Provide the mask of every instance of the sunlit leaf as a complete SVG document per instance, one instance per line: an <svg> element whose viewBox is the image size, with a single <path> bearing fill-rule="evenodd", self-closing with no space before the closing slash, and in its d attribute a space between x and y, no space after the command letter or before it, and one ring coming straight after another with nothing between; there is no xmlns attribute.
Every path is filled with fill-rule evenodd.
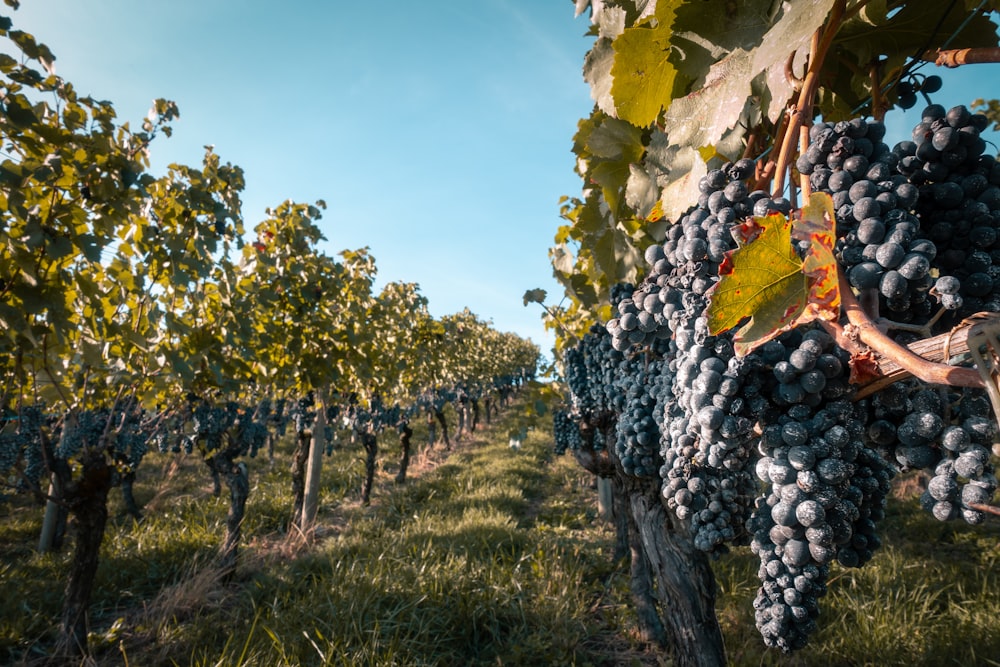
<svg viewBox="0 0 1000 667"><path fill-rule="evenodd" d="M779 213L755 220L761 229L760 234L749 244L732 252L720 269L720 279L711 292L707 314L710 333L716 334L732 329L748 318L749 322L736 332L734 340L744 351L769 340L792 324L805 309L808 292L807 278L801 271L802 263L791 244L792 222Z"/></svg>
<svg viewBox="0 0 1000 667"><path fill-rule="evenodd" d="M755 218L739 228L745 243L727 256L720 268L720 280L710 292L710 302L707 312L709 329L714 334L732 329L748 318L748 322L735 333L734 342L738 354L744 354L789 329L819 319L834 319L839 315L840 299L837 277L837 264L833 252L835 220L830 195L816 193L794 221L778 213L762 218ZM800 258L792 243L793 237L808 241L804 259Z"/></svg>
<svg viewBox="0 0 1000 667"><path fill-rule="evenodd" d="M523 298L524 305L526 306L530 303L536 303L543 304L545 300L547 293L545 289L535 288L537 289L528 290L524 293Z"/></svg>
<svg viewBox="0 0 1000 667"><path fill-rule="evenodd" d="M656 120L662 110L670 106L678 72L670 60L672 53L671 37L675 8L681 0L661 0L657 4L655 18L648 19L635 27L628 28L613 41L615 57L611 70L613 80L612 91L617 117L641 127L648 126Z"/></svg>

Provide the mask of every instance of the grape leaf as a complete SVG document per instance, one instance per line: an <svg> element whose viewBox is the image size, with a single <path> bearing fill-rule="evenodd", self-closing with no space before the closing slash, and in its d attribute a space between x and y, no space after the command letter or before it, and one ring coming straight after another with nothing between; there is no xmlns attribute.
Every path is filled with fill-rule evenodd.
<svg viewBox="0 0 1000 667"><path fill-rule="evenodd" d="M859 385L867 384L883 377L874 354L870 350L853 355L849 362L850 374L849 379L849 383Z"/></svg>
<svg viewBox="0 0 1000 667"><path fill-rule="evenodd" d="M698 148L715 144L736 123L747 104L751 102L751 80L755 73L751 71L753 53L737 48L720 61L712 65L702 86L689 94L673 101L666 115L665 130L674 144Z"/></svg>
<svg viewBox="0 0 1000 667"><path fill-rule="evenodd" d="M740 230L747 243L728 255L720 267L720 280L709 293L710 302L707 311L709 330L714 335L733 328L748 317L749 321L733 336L736 353L742 356L783 332L818 319L834 319L839 312L840 300L833 246L834 237L832 201L828 195L818 193L813 195L797 220L791 220L778 213L755 219ZM792 245L792 236L809 241L804 260L800 257Z"/></svg>
<svg viewBox="0 0 1000 667"><path fill-rule="evenodd" d="M615 58L611 38L601 37L595 43L593 47L587 54L584 61L583 73L584 79L591 87L591 96L601 111L612 116L616 115L615 102L612 95L612 68Z"/></svg>
<svg viewBox="0 0 1000 667"><path fill-rule="evenodd" d="M654 122L662 109L669 105L673 95L677 70L669 60L671 53L672 26L675 7L679 4L678 0L667 2L662 0L657 5L655 17L625 30L612 44L615 56L611 70L612 78L612 93L618 117L640 127L648 126Z"/></svg>
<svg viewBox="0 0 1000 667"><path fill-rule="evenodd" d="M801 270L802 262L791 245L791 232L792 222L779 212L763 218L754 219L761 229L758 236L750 243L730 253L720 268L720 279L709 295L711 301L707 310L709 330L714 335L733 328L749 316L751 320L735 334L734 342L748 341L759 344L775 336L804 311L808 290L807 278Z"/></svg>
<svg viewBox="0 0 1000 667"><path fill-rule="evenodd" d="M523 295L524 306L526 306L530 303L535 303L544 304L545 299L547 294L546 290L539 288L528 290Z"/></svg>
<svg viewBox="0 0 1000 667"><path fill-rule="evenodd" d="M802 271L809 278L810 286L809 301L805 309L813 316L809 319L834 319L839 315L840 298L836 260L833 253L835 240L835 219L832 198L824 193L812 193L808 205L801 210L800 215L793 228L792 235L797 239L809 241L809 246L802 265Z"/></svg>

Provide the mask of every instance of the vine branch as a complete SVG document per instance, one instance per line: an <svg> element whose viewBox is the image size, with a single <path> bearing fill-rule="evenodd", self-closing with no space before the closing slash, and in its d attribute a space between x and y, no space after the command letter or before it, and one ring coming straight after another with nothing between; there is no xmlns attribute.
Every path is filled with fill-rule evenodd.
<svg viewBox="0 0 1000 667"><path fill-rule="evenodd" d="M979 372L975 369L932 362L889 338L864 311L854 294L845 276L840 273L840 285L842 308L848 319L850 327L843 332L850 338L855 338L866 345L880 356L892 361L907 373L929 384L940 384L965 387L984 388L984 384Z"/></svg>
<svg viewBox="0 0 1000 667"><path fill-rule="evenodd" d="M925 54L923 59L934 62L938 66L953 68L968 64L1000 63L1000 47L978 47L972 48L940 50Z"/></svg>
<svg viewBox="0 0 1000 667"><path fill-rule="evenodd" d="M846 10L846 0L837 0L832 8L826 26L814 34L811 47L808 66L796 104L790 115L788 128L781 143L775 171L775 184L773 190L774 196L780 196L784 189L786 175L793 155L800 139L799 130L812 118L813 104L820 80L820 71L826 55L841 24Z"/></svg>

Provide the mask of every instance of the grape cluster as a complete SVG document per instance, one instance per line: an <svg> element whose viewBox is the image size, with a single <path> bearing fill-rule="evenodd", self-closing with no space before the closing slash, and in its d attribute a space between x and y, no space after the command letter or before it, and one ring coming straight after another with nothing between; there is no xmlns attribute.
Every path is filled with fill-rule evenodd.
<svg viewBox="0 0 1000 667"><path fill-rule="evenodd" d="M172 414L164 420L161 426L154 435L154 440L160 453L180 453L184 437L182 430L183 420L181 416L177 414Z"/></svg>
<svg viewBox="0 0 1000 667"><path fill-rule="evenodd" d="M989 503L998 486L988 449L996 429L982 390L929 388L914 381L900 382L858 401L850 381L852 356L820 327L788 331L741 357L735 355L731 334L710 334L706 312L721 264L737 246L734 235L746 217L790 212L790 202L749 188L754 162L744 159L709 172L701 181L699 203L668 228L664 242L646 249L647 275L639 285L617 285L612 294L615 315L600 334L594 330L565 358L574 411L557 419L581 420L579 413L607 409L617 414L616 449L627 476L650 478L649 464L657 460L664 504L689 527L696 547L715 555L731 544L749 543L760 560L760 587L755 603L757 625L766 643L789 651L803 646L812 633L831 564L855 568L869 561L881 544L875 526L883 517L890 482L896 471L917 468L934 472L922 502L940 519L984 520L976 505ZM860 119L812 126L809 146L796 163L814 190L832 195L836 220L836 256L851 286L882 315L892 337L904 345L916 336L945 331L973 312L1000 308L1000 165L983 151L984 118L963 108L929 105L910 140L889 148L883 123ZM658 457L652 454L649 441L658 436ZM928 76L920 82L931 89L938 84ZM611 365L608 347L621 356Z"/></svg>
<svg viewBox="0 0 1000 667"><path fill-rule="evenodd" d="M932 473L920 504L941 521L961 518L971 524L980 524L985 518L985 514L971 505L988 504L998 486L995 468L991 461L989 447L996 434L996 424L990 413L991 407L983 392L978 390L930 388L912 381L894 384L873 398L874 419L868 425L868 436L879 445L883 457L896 462L901 470L926 470Z"/></svg>
<svg viewBox="0 0 1000 667"><path fill-rule="evenodd" d="M618 377L618 387L625 401L616 424L615 452L626 475L638 477L656 477L662 462L660 455L660 426L655 414L657 405L655 386L660 380L660 360L648 360L640 354L623 361Z"/></svg>
<svg viewBox="0 0 1000 667"><path fill-rule="evenodd" d="M276 436L283 437L287 430L287 426L289 419L288 411L286 411L286 399L282 398L276 400L274 404L273 409L269 412L268 421L274 429Z"/></svg>
<svg viewBox="0 0 1000 667"><path fill-rule="evenodd" d="M620 411L622 398L615 382L619 367L623 360L623 355L613 347L612 338L605 327L594 325L575 347L568 350L565 357L566 369L566 378L570 391L573 409L581 418L589 421L598 420L612 413Z"/></svg>
<svg viewBox="0 0 1000 667"><path fill-rule="evenodd" d="M194 408L192 416L193 425L196 433L195 440L203 442L202 448L207 456L212 456L224 450L224 436L227 430L232 427L237 418L239 408L237 404L230 402L221 407L202 402Z"/></svg>
<svg viewBox="0 0 1000 667"><path fill-rule="evenodd" d="M305 433L311 429L316 415L314 411L315 401L311 395L298 399L289 409L289 417L294 424L295 432L299 434Z"/></svg>
<svg viewBox="0 0 1000 667"><path fill-rule="evenodd" d="M756 464L757 477L770 490L758 503L749 525L753 533L750 549L761 559L758 573L762 583L754 603L757 626L766 644L788 650L801 648L815 629L819 598L826 592L825 581L830 564L836 559L844 567L857 567L868 561L880 544L874 523L884 517L884 505L893 471L865 439L866 404L842 399L824 400L811 406L806 402L787 403L787 408L765 427L759 443L760 457ZM788 346L792 357L808 346ZM780 361L773 364L775 375L782 374ZM805 338L803 344L817 339Z"/></svg>
<svg viewBox="0 0 1000 667"><path fill-rule="evenodd" d="M902 109L909 109L915 106L918 100L917 93L921 93L927 99L927 95L938 92L942 88L943 82L941 77L937 75L931 75L925 76L915 73L909 79L899 82L897 86L898 104Z"/></svg>
<svg viewBox="0 0 1000 667"><path fill-rule="evenodd" d="M56 434L57 442L54 453L57 458L67 460L74 458L84 447L96 447L104 434L108 419L107 412L100 415L92 411L81 411L66 415Z"/></svg>
<svg viewBox="0 0 1000 667"><path fill-rule="evenodd" d="M267 426L268 412L268 405L260 404L255 412L245 409L240 409L234 424L237 433L236 437L237 447L241 453L246 453L252 458L256 457L259 450L266 445L268 434Z"/></svg>
<svg viewBox="0 0 1000 667"><path fill-rule="evenodd" d="M556 454L561 455L568 451L578 450L582 447L583 441L578 422L571 417L569 410L555 410L553 413L553 429L555 449Z"/></svg>
<svg viewBox="0 0 1000 667"><path fill-rule="evenodd" d="M717 282L719 265L735 244L730 231L735 222L755 213L765 214L770 211L790 212L790 203L784 198L773 199L761 190L750 192L746 181L754 172L754 161L744 159L723 168L710 171L699 183L701 195L698 205L668 229L666 242L662 245L653 245L646 250L645 258L652 272L633 293L622 298L617 305L617 316L606 324L616 350L623 351L634 345L650 345L655 339L668 340L673 333L669 321L678 310L697 311L696 305L683 300L697 301Z"/></svg>
<svg viewBox="0 0 1000 667"><path fill-rule="evenodd" d="M947 111L939 104L926 107L910 141L902 141L891 149L883 142L886 127L880 122L858 119L832 124L819 121L810 130L810 146L797 161L799 172L808 176L813 189L831 194L836 212L838 242L837 255L853 288L878 294L881 307L897 322L927 324L940 308L954 313L936 332L973 313L985 310L1000 312L1000 262L997 228L1000 223L1000 167L994 157L984 154L985 143L980 135L989 120L959 105Z"/></svg>
<svg viewBox="0 0 1000 667"><path fill-rule="evenodd" d="M23 482L37 486L45 472L45 464L42 449L42 428L46 421L43 405L23 406L20 411L20 422L18 431L22 439L24 462ZM19 491L24 489L23 483L19 485Z"/></svg>
<svg viewBox="0 0 1000 667"><path fill-rule="evenodd" d="M10 433L0 435L0 475L5 475L9 470L15 466L20 456L21 450L23 446L23 437L18 433Z"/></svg>
<svg viewBox="0 0 1000 667"><path fill-rule="evenodd" d="M153 438L152 419L146 419L143 410L134 407L130 407L122 411L117 411L111 415L112 425L116 430L112 455L120 472L127 473L135 471L148 450L149 441Z"/></svg>

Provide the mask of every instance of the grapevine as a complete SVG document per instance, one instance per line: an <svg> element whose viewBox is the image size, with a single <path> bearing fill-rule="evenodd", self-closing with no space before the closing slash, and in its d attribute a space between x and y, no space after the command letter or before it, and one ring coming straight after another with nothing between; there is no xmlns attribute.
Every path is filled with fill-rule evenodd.
<svg viewBox="0 0 1000 667"><path fill-rule="evenodd" d="M589 3L596 42L584 65L598 107L574 137L585 191L565 206L553 263L574 304L566 313L588 314L608 331L614 351L624 356L608 379L589 369L592 333L577 333L578 345L561 344L571 419L583 430L608 383L617 387L611 405L622 475L631 484L636 521L652 521L645 484L656 484L670 518L659 525L667 541L643 531L642 542L652 562L681 559L693 579L712 576L697 558L679 555L687 545L714 558L732 545L748 544L760 560L760 588L752 607L764 644L788 651L802 649L815 628L831 568L864 566L881 546L878 530L891 480L897 473L920 470L929 481L920 503L939 520L985 521L998 486L991 450L997 434L992 368L971 361L994 352L969 327L1000 316L1000 168L984 137L989 118L960 104L942 105L946 77L919 71L923 59L949 65L986 61L995 50L995 25L988 11L959 12L908 1L886 16L875 16L865 4L835 1L775 9L764 24L754 24L754 7L706 7L727 16L727 28L701 23L693 3L655 3L633 15L628 2ZM937 16L934 32L913 38L915 58L899 52L859 61L857 35L868 32L898 39L922 12ZM680 662L718 664L724 653L701 650L717 641L712 632L673 620L671 646ZM713 597L696 582L696 595L662 571L660 604L701 619L712 613ZM888 146L885 113L889 107L915 108L924 103L908 139ZM642 446L655 431L659 437L659 474L650 480ZM694 44L718 49L703 60L689 57ZM602 252L613 236L616 262ZM974 48L945 51L956 40ZM580 281L594 287L590 300ZM621 293L622 278L635 284Z"/></svg>

